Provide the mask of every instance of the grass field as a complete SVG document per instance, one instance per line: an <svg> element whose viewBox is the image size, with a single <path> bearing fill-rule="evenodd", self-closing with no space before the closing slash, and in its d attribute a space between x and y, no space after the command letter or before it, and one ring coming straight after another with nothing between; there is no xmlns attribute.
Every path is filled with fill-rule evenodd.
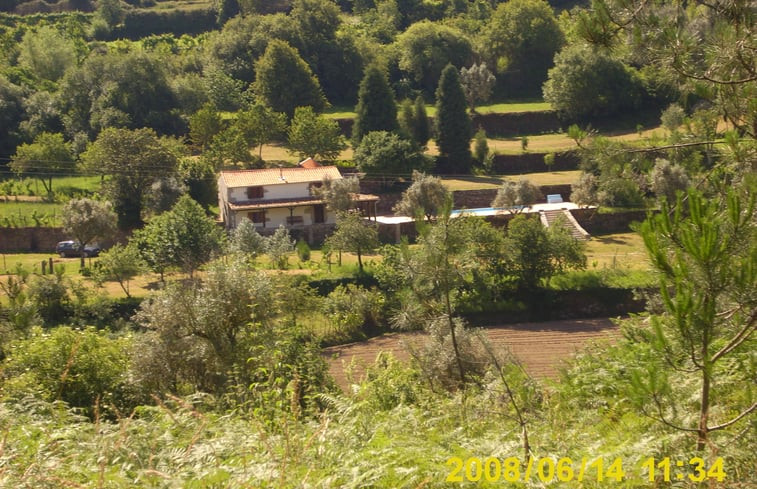
<svg viewBox="0 0 757 489"><path fill-rule="evenodd" d="M550 185L571 184L577 181L581 172L577 170L573 171L562 171L538 173L534 173L522 175L498 176L481 176L442 178L443 183L451 191L490 189L498 188L505 181L509 180L516 181L522 178L528 179L532 183L536 185Z"/></svg>
<svg viewBox="0 0 757 489"><path fill-rule="evenodd" d="M480 105L476 107L476 112L481 114L502 113L531 112L551 110L551 104L541 101L509 101L495 104ZM336 119L349 119L355 117L354 106L335 106L325 111L324 115L329 118ZM435 116L436 109L435 105L427 104L426 109L427 114L430 118Z"/></svg>
<svg viewBox="0 0 757 489"><path fill-rule="evenodd" d="M629 232L613 234L594 236L587 242L586 253L589 268L624 268L634 270L648 270L650 265L642 238L638 233Z"/></svg>

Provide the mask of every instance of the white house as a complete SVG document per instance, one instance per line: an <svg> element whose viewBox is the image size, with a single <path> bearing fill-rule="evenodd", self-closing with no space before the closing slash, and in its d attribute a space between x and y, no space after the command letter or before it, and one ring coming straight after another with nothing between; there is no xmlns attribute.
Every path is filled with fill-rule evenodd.
<svg viewBox="0 0 757 489"><path fill-rule="evenodd" d="M335 224L335 214L327 209L324 201L314 194L314 189L321 186L324 179L337 180L343 178L336 166L322 166L309 159L300 163L299 167L245 170L221 171L218 181L220 216L227 229L234 229L242 219L248 219L261 228L276 228L283 224L288 227L301 227L319 224ZM365 194L356 194L355 199L363 213L369 217L375 217L377 196Z"/></svg>

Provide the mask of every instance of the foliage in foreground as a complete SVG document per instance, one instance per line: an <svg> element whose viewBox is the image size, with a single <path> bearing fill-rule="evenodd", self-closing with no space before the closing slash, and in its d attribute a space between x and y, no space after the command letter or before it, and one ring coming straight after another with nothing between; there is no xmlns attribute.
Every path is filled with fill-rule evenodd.
<svg viewBox="0 0 757 489"><path fill-rule="evenodd" d="M319 416L298 421L280 411L273 424L248 413L219 411L212 398L200 395L165 399L158 406L138 408L133 415L114 422L90 421L77 416L58 403L49 403L29 398L0 404L0 430L6 440L0 461L6 469L0 477L4 485L58 486L62 484L80 484L85 487L213 487L218 484L228 487L377 487L381 488L446 487L444 480L451 470L446 462L449 457L520 457L519 430L508 409L501 383L495 376L483 378L482 388L467 389L466 395L431 392L417 372L383 356L369 372L367 381L354 385L351 396L322 396L328 408ZM629 338L612 347L602 345L577 360L555 387L534 386L544 397L532 398L531 444L534 457L613 460L620 456L626 474L623 488L650 487L641 463L648 457L690 459L693 439L637 415L623 393L628 384L628 367L650 353L644 345ZM714 441L720 447L717 455L724 458L728 487L747 487L756 442L745 432L721 434ZM560 487L606 487L607 481L597 483L595 473L581 483L560 483ZM484 480L460 487L502 487L503 482L489 483ZM543 487L535 475L525 487ZM733 389L732 399L742 394L744 390ZM682 386L690 385L684 376Z"/></svg>

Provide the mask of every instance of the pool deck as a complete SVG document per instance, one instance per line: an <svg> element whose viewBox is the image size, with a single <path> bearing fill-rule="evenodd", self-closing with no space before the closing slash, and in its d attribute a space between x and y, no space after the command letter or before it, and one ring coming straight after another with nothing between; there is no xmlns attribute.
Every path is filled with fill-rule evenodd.
<svg viewBox="0 0 757 489"><path fill-rule="evenodd" d="M522 213L536 213L551 210L566 210L577 209L580 207L576 204L571 202L564 202L560 203L545 203L535 204L518 212ZM457 217L461 215L490 216L500 214L514 214L519 211L512 211L505 209L461 209L456 211L451 217ZM405 216L377 216L375 221L385 224L398 224L413 221L413 218Z"/></svg>

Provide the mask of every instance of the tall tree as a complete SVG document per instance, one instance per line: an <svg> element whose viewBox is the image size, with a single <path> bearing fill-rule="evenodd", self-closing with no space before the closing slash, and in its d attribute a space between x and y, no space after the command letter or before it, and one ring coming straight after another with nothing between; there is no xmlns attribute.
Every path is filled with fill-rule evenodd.
<svg viewBox="0 0 757 489"><path fill-rule="evenodd" d="M592 9L579 14L576 33L591 44L624 51L631 50L638 59L643 59L673 79L683 94L692 94L713 104L718 113L743 134L747 134L753 138L757 135L757 112L754 108L754 101L757 97L757 62L754 46L754 2L741 0L733 1L650 2L642 0L596 0ZM675 15L675 23L663 21Z"/></svg>
<svg viewBox="0 0 757 489"><path fill-rule="evenodd" d="M144 200L153 183L159 179L176 173L178 158L172 151L170 146L160 139L152 129L145 128L134 130L110 128L102 132L97 139L81 157L86 169L111 176L106 185L106 190L118 216L118 224L121 229L131 229L141 225Z"/></svg>
<svg viewBox="0 0 757 489"><path fill-rule="evenodd" d="M239 112L237 115L236 125L240 130L248 144L258 147L258 158L262 161L262 146L278 138L283 138L286 131L287 122L286 115L282 113L273 111L270 107L257 103L245 110Z"/></svg>
<svg viewBox="0 0 757 489"><path fill-rule="evenodd" d="M219 111L210 103L206 103L196 112L189 118L189 131L192 142L197 146L204 150L218 133L222 131L223 125Z"/></svg>
<svg viewBox="0 0 757 489"><path fill-rule="evenodd" d="M465 96L459 79L458 70L451 64L446 67L442 73L436 93L436 141L441 156L446 159L446 169L457 173L466 173L470 171L471 161L470 141L472 134L471 122L468 114Z"/></svg>
<svg viewBox="0 0 757 489"><path fill-rule="evenodd" d="M58 96L66 132L71 135L83 131L93 138L106 127L122 127L135 128L150 127L162 134L178 132L184 126L175 110L178 102L168 80L166 64L157 53L149 53L141 50L124 53L109 52L105 54L91 53L80 66L68 70L61 80Z"/></svg>
<svg viewBox="0 0 757 489"><path fill-rule="evenodd" d="M328 104L321 90L320 84L310 68L300 56L297 50L284 41L272 39L263 55L255 64L256 77L253 88L257 96L275 111L286 113L289 118L293 117L296 107L310 106L318 113Z"/></svg>
<svg viewBox="0 0 757 489"><path fill-rule="evenodd" d="M68 144L64 140L62 134L41 133L35 138L33 143L20 145L11 159L10 167L15 173L31 176L40 180L48 195L52 195L52 178L56 175L70 173L75 170L75 162Z"/></svg>
<svg viewBox="0 0 757 489"><path fill-rule="evenodd" d="M396 102L385 73L379 66L373 65L367 68L363 79L360 84L358 95L359 99L358 104L355 110L356 114L352 131L353 146L357 147L365 135L373 131L385 131L392 132L398 129Z"/></svg>
<svg viewBox="0 0 757 489"><path fill-rule="evenodd" d="M116 228L116 216L112 209L110 202L103 202L85 198L71 200L65 204L62 210L62 219L63 229L77 241L81 255L81 268L85 267L85 247L96 239L109 237Z"/></svg>
<svg viewBox="0 0 757 489"><path fill-rule="evenodd" d="M223 233L213 220L207 216L201 206L189 197L185 195L180 198L171 210L154 217L137 235L137 245L148 264L151 260L149 253L159 247L166 247L165 262L161 265L178 266L192 277L194 272L203 264L209 261L215 253L220 251L223 238Z"/></svg>
<svg viewBox="0 0 757 489"><path fill-rule="evenodd" d="M546 77L548 68L552 66L554 56L564 43L564 37L550 4L544 0L512 0L498 5L485 29L483 37L486 52L503 83L505 89L522 93L537 94Z"/></svg>
<svg viewBox="0 0 757 489"><path fill-rule="evenodd" d="M753 182L740 189L726 189L718 198L708 199L695 191L688 192L685 202L680 196L674 208L664 205L661 213L648 218L640 230L653 265L659 273L661 292L665 314L653 317L653 340L651 344L660 362L637 371L634 376L638 404L645 414L672 428L697 434L697 451L712 446L716 452L712 434L734 425L756 411L757 404L750 399L742 399L740 405L729 405L727 409L715 410L719 397L725 393L717 387L722 376L737 374L746 383L755 377L754 364L745 359L755 348L754 335L757 330L757 225L755 218L755 186ZM693 374L698 378L698 393L691 409L698 411L693 423L691 417L679 415L683 407L677 395L681 383L678 376ZM734 369L729 360L744 354L744 367Z"/></svg>
<svg viewBox="0 0 757 489"><path fill-rule="evenodd" d="M50 26L43 26L34 31L26 31L19 45L19 57L18 61L21 66L30 70L39 77L46 80L55 81L60 79L68 68L76 64L76 54L73 42L67 39L56 29Z"/></svg>
<svg viewBox="0 0 757 489"><path fill-rule="evenodd" d="M0 129L0 155L6 157L11 154L21 141L21 134L18 127L25 118L24 109L24 90L7 79L4 75L0 75Z"/></svg>
<svg viewBox="0 0 757 489"><path fill-rule="evenodd" d="M422 21L414 24L398 37L395 44L398 67L406 76L415 82L415 87L419 88L429 97L432 93L446 64L451 64L458 68L469 64L473 54L472 48L467 36L456 28L439 23L427 21Z"/></svg>
<svg viewBox="0 0 757 489"><path fill-rule="evenodd" d="M584 120L590 117L607 116L638 108L643 92L641 82L637 73L612 55L577 44L568 46L555 56L555 66L549 70L548 80L543 85L543 97L566 120Z"/></svg>
<svg viewBox="0 0 757 489"><path fill-rule="evenodd" d="M293 0L292 9L289 16L293 24L293 43L316 75L327 98L334 103L347 104L355 104L357 86L363 74L363 57L354 36L348 34L342 27L343 23L339 8L333 0Z"/></svg>
<svg viewBox="0 0 757 489"><path fill-rule="evenodd" d="M415 100L413 112L412 137L420 147L426 147L431 135L431 129L426 110L425 100L419 95Z"/></svg>
<svg viewBox="0 0 757 489"><path fill-rule="evenodd" d="M486 62L478 64L474 64L469 68L461 67L460 74L461 84L465 93L466 99L471 111L475 111L475 105L479 102L486 102L491 96L492 90L496 82L496 78L487 67Z"/></svg>
<svg viewBox="0 0 757 489"><path fill-rule="evenodd" d="M292 154L296 154L301 159L312 157L316 159L331 160L338 158L342 150L347 147L337 122L315 113L311 107L297 107L288 132L288 145Z"/></svg>

